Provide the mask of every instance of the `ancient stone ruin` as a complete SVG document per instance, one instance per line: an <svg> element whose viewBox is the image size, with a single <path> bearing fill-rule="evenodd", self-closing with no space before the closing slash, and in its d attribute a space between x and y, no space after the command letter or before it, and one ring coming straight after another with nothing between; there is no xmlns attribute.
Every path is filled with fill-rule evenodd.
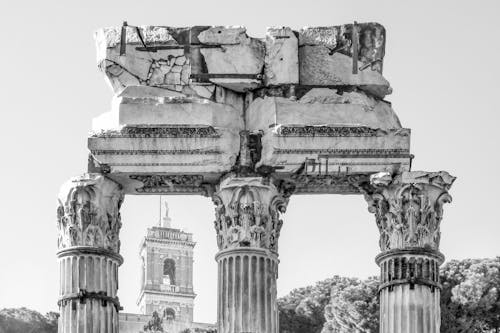
<svg viewBox="0 0 500 333"><path fill-rule="evenodd" d="M318 194L344 194L363 195L380 231L379 240L381 252L376 258L380 271L381 332L439 332L440 321L438 269L444 258L439 251L440 229L444 203L452 201L448 191L455 179L446 172L411 171L410 130L402 126L390 103L384 99L392 90L383 73L386 37L384 26L376 23L355 23L338 26L305 28L297 31L287 27L269 28L264 39L249 37L244 27L217 27L199 26L184 28L157 26L104 28L96 33L98 64L115 93L111 110L94 119L88 146L90 153L87 173L66 183L59 194L58 222L61 281L60 296L60 332L118 332L118 268L123 260L119 253L120 207L126 194L202 195L211 197L215 205L215 228L219 250L216 259L218 266L218 333L277 333L279 329L276 288L278 273L278 244L283 223L283 216L291 195Z"/></svg>

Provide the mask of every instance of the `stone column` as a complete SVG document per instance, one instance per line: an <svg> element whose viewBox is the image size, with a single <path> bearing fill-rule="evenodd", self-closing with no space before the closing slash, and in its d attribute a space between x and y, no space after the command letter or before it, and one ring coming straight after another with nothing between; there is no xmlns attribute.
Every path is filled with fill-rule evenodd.
<svg viewBox="0 0 500 333"><path fill-rule="evenodd" d="M241 333L245 332L260 333L278 333L278 318L276 282L278 274L278 240L282 223L280 216L286 209L288 197L269 180L259 177L239 177L229 176L222 181L213 197L216 208L215 228L217 232L217 241L220 252L215 256L218 263L218 333Z"/></svg>
<svg viewBox="0 0 500 333"><path fill-rule="evenodd" d="M369 203L369 211L375 214L378 228L380 232L380 247L382 252L375 259L381 271L379 294L380 298L380 333L440 333L440 295L439 266L444 262L444 256L439 252L440 232L440 224L443 214L443 204L452 201L448 192L455 178L444 172L405 172L394 177L387 173L374 174L370 179L371 187L364 193Z"/></svg>
<svg viewBox="0 0 500 333"><path fill-rule="evenodd" d="M119 254L120 243L118 235L121 226L119 210L124 197L120 185L99 174L86 174L81 177L73 179L64 184L59 195L59 205L57 211L58 223L58 251L57 255L60 267L60 287L58 304L60 309L58 333L114 333L118 332L118 313L120 306L117 295L118 283L118 268L124 260Z"/></svg>

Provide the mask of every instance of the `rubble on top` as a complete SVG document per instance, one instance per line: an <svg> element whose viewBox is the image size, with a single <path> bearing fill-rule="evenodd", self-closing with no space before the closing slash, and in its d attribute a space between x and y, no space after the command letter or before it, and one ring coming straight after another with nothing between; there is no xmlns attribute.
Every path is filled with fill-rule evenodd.
<svg viewBox="0 0 500 333"><path fill-rule="evenodd" d="M392 92L388 81L382 76L383 60L385 53L385 29L379 23L361 23L326 27L310 27L295 31L288 27L273 27L267 29L266 37L261 39L248 36L245 27L199 26L180 28L157 26L134 27L130 26L103 28L96 32L97 56L99 66L108 79L115 93L119 93L127 86L150 86L213 99L214 86L220 86L236 92L245 92L282 86L321 87L354 87L380 100Z"/></svg>

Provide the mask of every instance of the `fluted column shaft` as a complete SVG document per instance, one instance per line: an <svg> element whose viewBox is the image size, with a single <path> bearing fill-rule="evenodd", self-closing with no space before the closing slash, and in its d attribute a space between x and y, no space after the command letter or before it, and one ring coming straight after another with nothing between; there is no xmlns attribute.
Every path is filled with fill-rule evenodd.
<svg viewBox="0 0 500 333"><path fill-rule="evenodd" d="M123 196L119 185L97 174L88 174L70 181L63 185L59 198L58 217L58 229L59 233L58 244L59 250L57 254L60 268L60 283L59 298L60 316L58 328L58 333L117 333L119 325L118 320L118 313L120 306L117 295L118 285L118 267L124 262L119 254L119 241L118 236L121 225L119 211Z"/></svg>
<svg viewBox="0 0 500 333"><path fill-rule="evenodd" d="M278 240L282 223L279 215L285 211L288 200L272 182L259 177L229 177L222 181L213 197L216 208L216 217L215 226L217 233L217 240L220 251L215 258L218 264L218 333L278 333L279 327L277 301L278 253Z"/></svg>
<svg viewBox="0 0 500 333"><path fill-rule="evenodd" d="M118 280L118 267L122 262L121 257L102 251L95 251L95 248L87 248L81 247L58 253L61 277L59 300L60 312L59 333L86 332L118 332L118 311L119 303L117 298Z"/></svg>
<svg viewBox="0 0 500 333"><path fill-rule="evenodd" d="M447 193L455 178L444 172L405 172L395 176L385 173L373 175L370 180L370 186L365 188L365 196L369 204L369 211L375 214L380 234L380 247L382 252L375 259L381 270L379 293L380 299L380 333L439 333L441 320L440 315L440 295L439 266L444 262L444 256L439 252L440 230L444 203L451 202L451 196Z"/></svg>
<svg viewBox="0 0 500 333"><path fill-rule="evenodd" d="M257 249L239 249L219 253L216 259L219 267L218 278L219 284L218 307L219 332L277 332L278 325L277 296L277 278L278 262L277 257Z"/></svg>

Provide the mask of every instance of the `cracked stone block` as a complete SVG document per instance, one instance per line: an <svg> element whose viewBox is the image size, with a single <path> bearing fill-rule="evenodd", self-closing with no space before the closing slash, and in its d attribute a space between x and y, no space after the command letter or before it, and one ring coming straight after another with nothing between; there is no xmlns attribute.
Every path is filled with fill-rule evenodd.
<svg viewBox="0 0 500 333"><path fill-rule="evenodd" d="M382 75L383 58L385 50L385 29L378 23L362 23L328 27L305 28L296 33L287 27L268 28L265 40L248 37L245 27L199 26L187 28L160 27L156 26L103 28L96 33L97 53L99 66L106 76L115 93L119 93L127 86L141 85L159 87L176 91L202 91L204 96L209 95L202 89L183 89L187 86L210 83L240 92L257 89L263 86L274 86L296 84L318 86L355 86L381 99L392 91L389 84ZM125 33L124 37L126 44L121 46L122 28ZM353 69L356 59L358 64Z"/></svg>
<svg viewBox="0 0 500 333"><path fill-rule="evenodd" d="M407 172L402 173L401 178L401 182L408 184L434 184L442 186L448 189L452 185L456 178L457 177L451 176L447 171L430 172L424 171L413 171Z"/></svg>
<svg viewBox="0 0 500 333"><path fill-rule="evenodd" d="M229 128L233 128L238 131L243 129L243 121L241 117L241 111L227 104L217 103L206 99L189 96L180 93L152 87L136 86L138 87L128 87L121 93L113 98L112 110L101 117L97 117L93 124L93 130L112 129L124 126L149 125L202 125ZM215 88L207 88L209 92Z"/></svg>
<svg viewBox="0 0 500 333"><path fill-rule="evenodd" d="M261 75L264 65L265 49L265 44L260 40L248 37L244 28L220 27L216 27L200 33L199 38L202 43L205 41L208 45L219 45L219 47L205 48L201 48L201 53L203 56L208 70L208 74L213 76L209 80L218 85L237 91L241 92L257 88L262 85L262 81L259 76Z"/></svg>
<svg viewBox="0 0 500 333"><path fill-rule="evenodd" d="M189 95L195 95L208 99L212 99L215 89L215 85L211 84L206 84L204 85L194 85L185 87L184 91ZM187 92L188 89L192 91L193 92Z"/></svg>
<svg viewBox="0 0 500 333"><path fill-rule="evenodd" d="M129 86L113 98L112 110L93 119L93 132L88 142L88 146L94 160L99 164L109 165L111 172L166 172L216 174L229 171L236 161L240 146L240 132L244 127L241 109L237 109L228 104L218 103L202 98L187 96L182 93L155 87L141 86ZM214 85L205 85L206 92L215 91Z"/></svg>
<svg viewBox="0 0 500 333"><path fill-rule="evenodd" d="M266 85L293 84L299 84L298 47L298 40L291 28L287 27L274 27L272 28L268 28L266 36L265 72L264 80Z"/></svg>
<svg viewBox="0 0 500 333"><path fill-rule="evenodd" d="M105 28L97 31L95 35L97 46L97 60L100 68L103 72L115 93L119 93L128 86L142 85L168 88L176 90L172 85L188 85L191 69L189 60L186 56L183 46L178 43L172 33L174 29L166 27L145 26L137 28L131 27L125 27L126 45L124 49L125 53L121 54L120 38L121 34L121 28ZM146 47L142 44L139 34L141 35ZM156 48L160 46L167 48Z"/></svg>
<svg viewBox="0 0 500 333"><path fill-rule="evenodd" d="M105 52L107 48L113 48L120 45L121 39L121 27L109 27L100 29L95 33L95 37L97 44L97 48L98 52ZM163 43L167 43L169 42L176 43L176 39L172 36L171 31L168 27L154 26L144 26L140 27L143 39L146 44ZM126 44L141 44L140 37L136 34L126 34ZM131 27L126 29L132 29Z"/></svg>
<svg viewBox="0 0 500 333"><path fill-rule="evenodd" d="M246 34L246 28L238 26L230 27L216 26L218 27L212 27L208 29L203 31L198 35L198 39L202 44L213 45L230 45L239 44L245 41L248 37Z"/></svg>
<svg viewBox="0 0 500 333"><path fill-rule="evenodd" d="M252 131L264 130L277 125L296 125L313 126L317 125L340 126L360 126L384 130L397 129L402 128L399 119L389 103L372 98L361 92L345 92L341 95L337 93L335 89L319 88L314 88L297 101L281 97L268 97L255 99L249 106L246 112L248 129Z"/></svg>
<svg viewBox="0 0 500 333"><path fill-rule="evenodd" d="M98 64L115 92L111 111L93 119L94 132L88 140L94 167L121 175L146 172L179 175L200 174L209 185L240 165L253 167L256 172L271 170L284 179L302 172L321 174L325 171L340 174L373 174L379 172L403 172L410 169L410 130L402 127L390 104L382 99L391 92L390 84L382 75L385 46L385 29L376 22L325 27L304 28L297 32L288 27L269 27L264 39L248 37L245 27L198 26L182 28L150 26L100 29L96 35ZM311 184L303 191L345 191L334 184L320 190ZM257 154L250 153L257 147Z"/></svg>
<svg viewBox="0 0 500 333"><path fill-rule="evenodd" d="M382 76L383 60L385 53L385 30L383 26L377 23L362 23L357 25L349 24L339 26L303 28L298 32L299 40L300 84L307 85L354 85L378 97L382 98L392 91L388 81ZM353 64L357 60L357 67Z"/></svg>
<svg viewBox="0 0 500 333"><path fill-rule="evenodd" d="M264 42L258 39L247 37L245 27L207 27L197 26L189 28L182 28L147 26L138 27L128 26L124 28L126 45L122 48L121 41L122 27L100 29L95 35L97 47L97 60L100 68L105 75L114 92L119 93L128 86L141 85L165 88L180 91L179 86L197 85L211 82L240 92L260 87L262 83L261 76L264 64L265 47ZM192 74L201 75L201 79L191 80Z"/></svg>
<svg viewBox="0 0 500 333"><path fill-rule="evenodd" d="M365 91L379 98L383 98L392 92L389 82L377 71L369 69L360 71L356 74L352 74L352 58L346 55L339 53L330 54L330 50L324 46L303 46L299 48L300 80L300 85L311 85L315 86L319 85L330 86L356 86ZM364 66L363 62L359 61L358 64Z"/></svg>
<svg viewBox="0 0 500 333"><path fill-rule="evenodd" d="M332 51L347 55L353 57L355 47L354 47L353 39L356 35L358 59L364 63L370 63L370 70L375 70L382 73L386 36L385 28L380 23L356 23L356 25L352 24L348 24L328 27L308 27L301 29L298 33L300 46L308 45L311 46L316 46L320 45L328 48Z"/></svg>
<svg viewBox="0 0 500 333"><path fill-rule="evenodd" d="M321 88L313 88L297 101L281 97L267 97L254 99L246 111L246 122L249 132L261 134L262 152L257 167L279 167L278 172L288 173L298 171L306 160L313 160L319 163L328 164L331 172L338 171L345 172L346 165L352 173L377 172L393 165L398 165L403 170L409 170L410 164L409 148L410 144L410 130L402 128L398 118L389 103L378 100L358 91L338 93L335 89ZM386 156L377 156L372 152L388 152ZM362 151L362 155L352 155Z"/></svg>

